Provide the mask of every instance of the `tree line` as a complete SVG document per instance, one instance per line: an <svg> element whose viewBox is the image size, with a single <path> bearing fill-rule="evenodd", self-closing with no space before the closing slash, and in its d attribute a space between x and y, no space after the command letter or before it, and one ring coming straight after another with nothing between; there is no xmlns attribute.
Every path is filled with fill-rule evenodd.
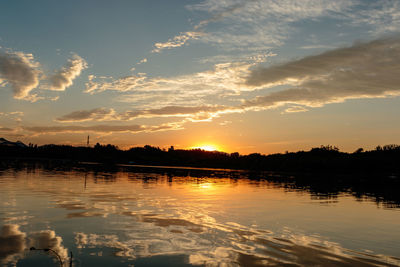
<svg viewBox="0 0 400 267"><path fill-rule="evenodd" d="M342 152L335 146L328 145L312 148L308 151L289 152L266 155L255 153L244 155L237 153L228 153L216 151L207 151L199 149L176 149L172 147L165 149L148 145L141 147L134 147L127 150L123 150L111 144L103 145L98 143L92 147L77 147L69 145L57 145L51 144L39 146L31 144L25 147L7 146L0 146L0 157L4 159L26 160L30 159L59 160L66 162L95 162L111 164L132 164L155 165L200 167L211 168L220 168L269 171L277 171L326 172L330 173L341 172L385 172L389 174L400 172L400 146L394 144L379 146L372 150L367 151L361 148L352 153Z"/></svg>

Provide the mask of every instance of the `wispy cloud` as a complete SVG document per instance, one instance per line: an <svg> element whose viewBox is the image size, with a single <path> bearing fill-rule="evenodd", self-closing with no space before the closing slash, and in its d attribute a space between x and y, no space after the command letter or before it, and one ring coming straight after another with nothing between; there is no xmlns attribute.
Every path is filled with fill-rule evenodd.
<svg viewBox="0 0 400 267"><path fill-rule="evenodd" d="M69 133L92 132L98 132L102 133L107 132L141 132L145 130L144 126L138 125L122 125L124 126L118 125L119 126L111 125L100 125L90 126L73 125L69 126L43 126L23 127L23 130L39 134L56 133Z"/></svg>
<svg viewBox="0 0 400 267"><path fill-rule="evenodd" d="M137 63L139 65L147 62L148 61L147 58L144 58ZM134 68L133 69L134 71Z"/></svg>
<svg viewBox="0 0 400 267"><path fill-rule="evenodd" d="M115 112L113 109L99 108L95 108L97 109L85 110L81 110L72 112L56 119L56 121L63 122L71 122L88 121L93 120L97 121L110 120L114 119Z"/></svg>
<svg viewBox="0 0 400 267"><path fill-rule="evenodd" d="M188 116L197 115L203 113L212 113L223 109L226 107L218 106L199 106L195 107L181 106L167 106L162 108L154 109L143 110L138 112L133 111L129 111L125 112L120 115L121 117L129 120L130 119L136 118L141 116L145 117L168 116L166 117L173 116Z"/></svg>
<svg viewBox="0 0 400 267"><path fill-rule="evenodd" d="M39 77L40 73L39 69L39 63L35 61L32 54L28 54L21 52L0 52L0 79L4 82L0 83L3 87L5 82L10 84L13 90L14 98L18 99L33 100L29 97L31 91L36 88L39 84Z"/></svg>
<svg viewBox="0 0 400 267"><path fill-rule="evenodd" d="M330 49L334 48L333 46L329 45L313 44L311 45L307 45L299 47L302 49Z"/></svg>
<svg viewBox="0 0 400 267"><path fill-rule="evenodd" d="M151 96L153 93L159 94L163 92L163 98L169 101L165 94L175 95L185 99L185 101L191 98L201 99L203 97L224 92L239 92L248 89L244 85L245 77L249 75L250 69L255 63L241 62L231 63L216 64L212 70L167 78L155 77L154 78L148 77L143 74L126 76L118 79L104 79L93 76L89 76L89 81L86 85L86 93L97 93L108 90L124 92L130 92L133 94L138 94L138 97L143 97L143 94Z"/></svg>
<svg viewBox="0 0 400 267"><path fill-rule="evenodd" d="M216 64L213 69L201 72L165 78L159 77L149 77L143 74L137 74L123 77L118 79L106 78L98 78L94 76L89 76L89 81L86 85L86 92L93 94L109 90L113 91L124 92L126 93L118 96L115 101L129 103L137 110L142 110L162 108L170 106L197 106L230 105L240 103L239 96L242 91L252 89L244 83L250 72L250 68L256 64L247 62L232 63Z"/></svg>
<svg viewBox="0 0 400 267"><path fill-rule="evenodd" d="M64 91L65 89L73 84L73 80L80 75L83 70L87 68L87 64L85 60L76 54L73 54L72 58L69 59L67 64L59 70L55 72L52 76L49 77L50 85L47 89L58 91Z"/></svg>
<svg viewBox="0 0 400 267"><path fill-rule="evenodd" d="M128 121L140 118L169 117L182 117L189 121L209 121L213 118L220 116L221 114L239 112L242 110L230 107L222 106L213 106L209 105L207 106L167 106L155 109L135 110L130 110L119 113L117 113L112 109L96 108L98 109L74 111L56 119L56 121L63 122L99 121Z"/></svg>
<svg viewBox="0 0 400 267"><path fill-rule="evenodd" d="M279 1L273 0L260 1L254 0L250 1L246 0L239 1L235 0L220 1L212 0L207 0L198 4L188 5L187 8L192 11L208 12L209 18L202 20L193 27L193 31L189 31L178 35L164 43L157 43L153 52L159 52L165 48L173 48L182 46L191 39L197 39L201 42L211 44L220 47L225 51L235 50L252 51L260 51L282 45L285 40L289 38L290 34L296 26L294 22L305 20L317 19L324 17L339 17L343 20L349 18L347 12L356 5L356 1L350 1L308 0L299 2L294 0L283 0ZM190 33L195 32L202 33L194 38ZM206 27L213 22L213 27L206 30Z"/></svg>
<svg viewBox="0 0 400 267"><path fill-rule="evenodd" d="M76 125L62 126L24 126L20 128L24 131L32 132L37 135L46 134L69 133L86 133L90 132L101 133L130 133L149 132L153 132L171 130L175 130L182 129L182 123L178 122L176 123L172 122L159 125L152 126L138 125L107 125L107 124L87 126Z"/></svg>
<svg viewBox="0 0 400 267"><path fill-rule="evenodd" d="M198 39L206 34L201 30L209 24L209 23L216 22L221 20L225 17L239 9L244 7L246 5L246 1L241 3L237 3L224 9L224 10L220 11L213 15L208 19L201 21L193 27L193 31L189 31L181 33L178 35L170 39L166 42L162 43L156 43L152 52L157 52L158 54L161 50L165 49L169 49L184 46L190 39ZM194 10L196 6L188 6L188 8Z"/></svg>
<svg viewBox="0 0 400 267"><path fill-rule="evenodd" d="M133 90L147 84L146 82L147 78L146 76L132 75L113 80L112 78L104 77L97 77L93 75L88 76L89 81L86 84L86 88L85 92L93 94L95 93L102 92L108 90L124 92L128 91Z"/></svg>
<svg viewBox="0 0 400 267"><path fill-rule="evenodd" d="M286 109L285 110L283 113L283 114L288 113L293 113L304 112L308 111L308 109L302 106L294 106L290 107Z"/></svg>
<svg viewBox="0 0 400 267"><path fill-rule="evenodd" d="M160 52L164 49L169 49L173 48L180 47L186 44L189 40L193 39L197 39L204 34L201 32L191 31L187 31L189 32L184 32L170 39L166 42L159 42L154 44L154 48L155 47L152 51L154 53L158 53Z"/></svg>
<svg viewBox="0 0 400 267"><path fill-rule="evenodd" d="M0 125L0 132L13 132L14 130L14 129L6 127L1 127Z"/></svg>
<svg viewBox="0 0 400 267"><path fill-rule="evenodd" d="M351 10L348 12L346 14L352 24L359 25L369 25L371 28L371 32L377 36L384 34L396 33L399 32L400 24L400 2L396 0L384 0L380 1L364 2L359 2L357 6L358 10Z"/></svg>
<svg viewBox="0 0 400 267"><path fill-rule="evenodd" d="M256 52L258 53L238 54L234 54L218 55L206 57L204 57L198 60L198 62L203 64L206 63L212 63L216 64L237 62L259 63L266 62L269 57L273 57L278 55L277 54L272 52L266 52L260 53Z"/></svg>
<svg viewBox="0 0 400 267"><path fill-rule="evenodd" d="M124 77L120 79L98 79L92 76L87 87L87 92L95 93L107 90L112 90L131 93L126 101L136 104L143 98L148 102L149 97L159 96L152 100L152 108L139 104L136 109L117 113L110 109L97 109L85 111L77 111L58 118L59 122L89 120L100 121L109 119L127 121L139 118L166 117L182 117L189 121L209 121L221 114L251 110L274 108L288 104L295 106L287 107L284 113L302 112L307 111L309 107L319 107L329 103L342 102L351 98L375 98L392 96L400 94L400 77L397 73L400 68L400 38L387 38L364 43L357 43L352 46L330 50L320 54L268 67L254 68L258 60L251 63L245 62L216 64L213 70L167 78L150 78L143 74ZM226 101L228 95L235 95L244 100L242 104ZM286 88L264 95L259 95L270 87L282 86ZM191 101L195 101L191 107L186 104ZM260 94L254 98L247 97L255 94Z"/></svg>
<svg viewBox="0 0 400 267"><path fill-rule="evenodd" d="M0 131L13 131L13 129L11 129L11 125L17 125L21 122L23 117L24 117L24 113L20 111L14 111L12 112L0 112L0 125L7 125L5 126L7 127L2 127L0 126Z"/></svg>
<svg viewBox="0 0 400 267"><path fill-rule="evenodd" d="M208 14L209 18L202 20L193 26L192 31L182 33L163 43L156 43L154 51L159 53L162 49L180 47L193 39L219 47L224 51L260 51L283 45L296 30L298 26L295 22L312 21L329 18L335 20L338 25L342 24L369 27L369 31L376 36L389 33L398 32L400 27L400 3L396 0L386 0L377 2L371 1L343 0L336 1L324 0L306 0L301 2L294 0L266 0L262 1L232 0L219 1L215 0L206 0L200 3L186 6L190 11ZM316 48L315 45L303 46L304 49ZM323 44L319 44L317 48L330 48ZM191 32L202 33L192 37Z"/></svg>
<svg viewBox="0 0 400 267"><path fill-rule="evenodd" d="M298 104L313 107L321 106L328 103L340 102L352 98L373 98L400 95L400 77L398 73L400 66L400 38L390 38L364 43L359 43L349 47L332 50L319 55L306 57L302 59L266 68L259 68L252 71L246 82L250 86L261 88L266 88L278 85L288 85L290 88L275 92L246 101L243 106L247 108L269 108L289 103Z"/></svg>
<svg viewBox="0 0 400 267"><path fill-rule="evenodd" d="M14 111L10 112L0 112L0 116L9 117L14 118L12 119L20 118L24 116L24 112L20 111Z"/></svg>

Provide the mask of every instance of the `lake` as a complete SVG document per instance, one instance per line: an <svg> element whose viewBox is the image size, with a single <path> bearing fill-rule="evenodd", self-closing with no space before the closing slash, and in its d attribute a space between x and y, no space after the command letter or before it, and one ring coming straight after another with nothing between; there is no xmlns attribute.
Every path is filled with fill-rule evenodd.
<svg viewBox="0 0 400 267"><path fill-rule="evenodd" d="M299 186L288 176L285 181L269 180L268 175L224 170L211 170L152 168L123 166L107 169L100 166L84 166L73 168L47 168L33 164L26 166L0 169L0 266L60 266L59 261L69 267L71 252L73 266L294 266L400 266L400 208L397 202L380 195L356 192L352 189L337 190L333 193L313 190L306 186Z"/></svg>

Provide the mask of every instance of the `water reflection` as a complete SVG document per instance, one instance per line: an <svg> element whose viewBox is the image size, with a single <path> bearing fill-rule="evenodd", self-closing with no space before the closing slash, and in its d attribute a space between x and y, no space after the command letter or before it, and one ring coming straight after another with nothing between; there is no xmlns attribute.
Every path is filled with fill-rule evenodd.
<svg viewBox="0 0 400 267"><path fill-rule="evenodd" d="M28 239L29 247L33 247L37 249L52 249L61 259L64 263L68 258L68 254L67 250L62 244L62 239L59 235L58 237L53 230L41 230L43 231L35 232L29 235Z"/></svg>
<svg viewBox="0 0 400 267"><path fill-rule="evenodd" d="M210 171L178 170L177 174L170 170L148 170L138 172L94 169L62 170L47 170L40 168L21 169L0 171L0 217L2 228L0 239L0 261L2 265L12 266L22 259L35 266L27 257L27 249L32 246L39 248L50 248L57 252L66 263L69 248L76 255L75 266L142 265L169 265L174 266L195 265L220 266L400 266L397 249L400 245L398 229L400 218L399 209L385 210L370 204L374 198L365 194L357 197L364 202L354 201L354 191L334 188L330 191L316 190L308 185L303 186L289 177L286 182L271 181L260 177L249 179L253 174L221 171L210 175Z"/></svg>
<svg viewBox="0 0 400 267"><path fill-rule="evenodd" d="M350 193L360 201L374 201L378 204L386 208L400 208L400 196L397 191L400 186L400 179L394 177L386 174L379 175L375 173L368 176L358 176L354 174L348 175L337 175L333 176L328 173L325 175L297 174L267 173L238 171L205 169L199 169L184 167L179 169L175 169L170 167L160 168L149 168L144 166L134 167L127 165L83 165L79 167L63 166L50 162L26 164L21 162L12 164L12 169L16 172L23 170L29 174L33 174L38 170L45 169L49 171L55 171L59 174L65 172L75 171L82 172L84 176L82 186L86 188L87 172L91 170L94 183L113 183L117 181L117 173L125 171L131 180L141 180L144 186L148 186L148 188L157 183L159 179L167 177L166 182L172 186L173 183L191 183L195 182L205 184L202 179L217 178L228 178L230 183L234 183L239 179L250 179L249 185L258 186L263 186L267 180L270 185L279 188L284 188L290 191L307 191L312 195L324 199L328 199L335 198L342 194ZM8 166L0 166L0 176L3 170L9 170ZM187 178L191 178L189 181L180 179L182 177Z"/></svg>
<svg viewBox="0 0 400 267"><path fill-rule="evenodd" d="M37 232L33 232L29 234L24 233L20 230L20 226L16 224L9 224L7 225L3 225L1 229L0 240L0 264L7 266L15 266L19 259L23 258L27 252L27 248L31 248L32 247L42 249L50 249L54 251L60 258L64 262L68 259L68 255L67 250L62 244L62 239L59 235L58 237L55 232L51 230L44 230Z"/></svg>
<svg viewBox="0 0 400 267"><path fill-rule="evenodd" d="M15 264L23 251L26 247L25 240L26 234L20 231L18 225L5 225L1 228L0 241L0 263L4 264L11 264L9 263Z"/></svg>

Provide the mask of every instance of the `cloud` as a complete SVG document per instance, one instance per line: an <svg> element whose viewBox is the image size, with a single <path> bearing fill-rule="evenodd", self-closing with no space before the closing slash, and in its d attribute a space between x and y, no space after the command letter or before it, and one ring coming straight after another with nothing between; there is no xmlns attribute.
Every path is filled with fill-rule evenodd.
<svg viewBox="0 0 400 267"><path fill-rule="evenodd" d="M202 37L203 33L194 31L187 31L189 32L184 32L170 39L166 42L162 43L161 42L153 44L155 48L151 51L154 53L158 53L162 51L164 49L169 49L183 46L188 41L192 39L198 39L201 35Z"/></svg>
<svg viewBox="0 0 400 267"><path fill-rule="evenodd" d="M145 109L139 109L116 114L114 119L121 120L130 120L141 117L174 116L184 117L190 120L210 120L219 114L233 112L243 112L250 109L258 109L273 108L287 104L293 104L297 107L289 107L285 112L293 112L306 111L306 107L319 107L328 103L341 102L351 98L373 98L400 95L400 76L397 72L400 68L400 39L394 37L363 43L357 43L351 46L332 50L316 55L265 68L251 68L255 64L245 63L236 63L216 64L213 70L169 78L148 78L144 76L140 84L124 86L127 77L104 83L98 82L101 90L134 90L134 94L141 92L146 95L155 92L165 92L172 95L177 94L183 101L195 98L206 98L212 95L222 95L264 89L281 85L289 88L251 99L245 100L243 104L238 106L206 105L198 105L191 107L182 105L164 105L159 108ZM100 120L105 119L101 116L91 115L95 119Z"/></svg>
<svg viewBox="0 0 400 267"><path fill-rule="evenodd" d="M210 112L214 112L222 109L224 107L216 106L200 106L196 107L180 106L167 106L162 108L156 109L152 109L140 111L140 117L141 116L151 116L149 117L156 116L184 116L201 113ZM121 116L129 118L135 117L139 115L135 112L126 112Z"/></svg>
<svg viewBox="0 0 400 267"><path fill-rule="evenodd" d="M190 30L181 32L167 41L154 44L153 52L160 52L165 49L170 49L185 46L190 40L197 40L202 43L214 45L226 51L263 51L270 48L283 45L291 36L301 24L296 22L313 21L328 19L334 20L339 28L342 24L367 27L365 31L369 30L379 35L386 33L397 32L400 26L400 5L397 0L373 1L341 0L336 1L324 0L305 0L300 2L295 0L266 0L262 1L230 0L219 1L213 0L206 0L199 3L186 6L191 12L197 12L196 17L204 16L204 12L207 16L195 24ZM302 49L323 48L329 48L325 43L317 45L303 45ZM212 27L207 27L212 23Z"/></svg>
<svg viewBox="0 0 400 267"><path fill-rule="evenodd" d="M282 45L289 39L299 26L298 22L319 20L328 18L336 22L339 28L342 24L364 27L364 30L377 36L389 33L398 32L400 25L400 4L397 0L373 1L341 0L337 1L323 0L305 0L300 2L295 0L265 0L261 1L253 0L226 0L222 1L212 0L206 0L186 7L191 11L201 13L198 15L208 14L209 18L204 19L194 25L192 31L182 33L164 43L158 43L153 52L159 52L165 48L173 48L182 46L192 39L197 39L200 42L217 46L224 51L260 51ZM202 33L195 38L189 35L193 32ZM303 49L311 49L316 45L303 46ZM318 48L328 48L323 44L319 44ZM206 29L209 23L213 23L212 28Z"/></svg>
<svg viewBox="0 0 400 267"><path fill-rule="evenodd" d="M250 68L260 61L274 54L265 54L250 59L251 62L241 62L216 64L213 69L186 75L180 75L173 77L164 78L160 77L148 77L144 74L127 76L117 79L113 79L109 77L103 77L89 76L89 81L86 85L86 92L93 94L109 90L123 92L127 92L127 94L119 95L115 100L119 102L125 102L135 107L134 109L119 113L112 116L101 114L96 110L84 110L85 118L81 118L80 113L68 114L57 119L59 121L72 121L75 116L79 117L76 121L85 119L106 120L114 119L117 120L131 120L140 117L165 117L170 116L189 117L193 120L209 120L213 113L220 111L219 108L215 109L215 106L221 107L226 111L225 105L239 104L240 91L254 90L245 84L246 78L250 73ZM203 111L191 111L188 113L177 112L168 114L173 108L176 112L179 107L187 110L199 108ZM195 115L201 116L196 118Z"/></svg>
<svg viewBox="0 0 400 267"><path fill-rule="evenodd" d="M32 54L26 54L22 52L0 52L0 80L0 84L4 87L5 82L10 84L13 90L14 98L17 99L22 99L29 100L29 95L32 90L36 88L39 84L39 78L40 72L38 69L39 63L35 62Z"/></svg>
<svg viewBox="0 0 400 267"><path fill-rule="evenodd" d="M116 112L112 109L102 108L95 108L97 109L75 111L58 118L56 118L56 121L63 122L68 122L85 121L94 120L98 121L107 120L112 120L115 113Z"/></svg>
<svg viewBox="0 0 400 267"><path fill-rule="evenodd" d="M249 75L250 69L256 63L240 62L235 63L230 63L216 64L213 69L196 73L166 78L156 77L153 78L145 76L144 74L127 76L117 79L103 78L98 78L94 76L90 76L85 92L92 94L109 90L132 93L125 99L120 97L119 101L133 102L140 101L140 99L145 99L144 104L148 105L150 98L152 107L159 102L158 106L162 107L169 105L186 105L189 103L200 105L206 97L209 104L218 104L216 100L221 100L226 94L236 94L249 88L245 85L245 77Z"/></svg>
<svg viewBox="0 0 400 267"><path fill-rule="evenodd" d="M21 111L15 111L11 112L0 112L0 116L22 116L25 114Z"/></svg>
<svg viewBox="0 0 400 267"><path fill-rule="evenodd" d="M308 111L308 109L304 107L300 106L293 106L291 107L290 107L286 109L285 110L283 113L293 113L304 112Z"/></svg>
<svg viewBox="0 0 400 267"><path fill-rule="evenodd" d="M0 125L0 132L13 132L14 130L14 129L6 127L1 127Z"/></svg>
<svg viewBox="0 0 400 267"><path fill-rule="evenodd" d="M303 1L289 0L273 0L253 1L227 0L223 1L207 0L199 4L188 6L191 11L207 12L212 15L223 14L223 22L218 25L213 25L213 29L202 37L200 41L216 45L226 50L259 50L269 46L281 46L296 31L300 30L298 22L324 20L328 18L344 29L343 25L361 27L365 34L377 36L399 32L400 24L400 3L396 0L370 1L344 0L337 1L321 0L307 0ZM234 12L224 14L224 10L229 11L231 8ZM320 44L320 48L328 48L324 44ZM304 49L309 49L313 46L305 46Z"/></svg>
<svg viewBox="0 0 400 267"><path fill-rule="evenodd" d="M232 123L232 121L228 121L226 120L220 123L219 124L219 125L224 126L228 125Z"/></svg>
<svg viewBox="0 0 400 267"><path fill-rule="evenodd" d="M330 49L335 48L330 45L312 44L314 45L308 45L299 47L302 49Z"/></svg>
<svg viewBox="0 0 400 267"><path fill-rule="evenodd" d="M80 75L83 70L87 68L87 64L85 60L76 54L74 54L68 61L68 63L64 67L57 71L53 75L49 77L50 85L48 89L58 91L64 91L65 89L73 84L73 80Z"/></svg>
<svg viewBox="0 0 400 267"><path fill-rule="evenodd" d="M27 126L23 126L22 129L23 130L37 134L62 133L85 133L89 132L106 133L127 133L152 132L170 130L174 130L181 129L183 123L167 123L165 124L157 125L153 126L135 125L105 125L83 126L78 125L62 126L35 126L31 127Z"/></svg>
<svg viewBox="0 0 400 267"><path fill-rule="evenodd" d="M353 9L346 13L347 17L351 19L351 23L355 25L368 25L372 28L370 32L378 36L383 34L394 33L399 32L400 22L400 5L399 1L395 0L385 0L381 1L363 2L358 3L358 9L355 13Z"/></svg>
<svg viewBox="0 0 400 267"><path fill-rule="evenodd" d="M141 132L145 130L144 126L138 125L121 125L117 126L113 125L104 125L86 126L72 125L70 126L41 126L27 127L23 127L24 130L40 134L53 133L76 132L74 133L83 132Z"/></svg>
<svg viewBox="0 0 400 267"><path fill-rule="evenodd" d="M0 119L6 119L14 121L19 122L21 121L23 116L24 116L24 112L20 111L14 111L12 112L0 112Z"/></svg>
<svg viewBox="0 0 400 267"><path fill-rule="evenodd" d="M333 16L337 13L343 12L356 4L351 1L346 1L342 0L333 2L328 0L305 0L300 3L295 0L282 0L278 1L274 0L256 1L258 0L248 1L244 0L240 1L234 0L219 1L215 0L206 0L199 4L191 5L187 7L193 11L205 11L211 13L219 20L220 17L232 17L244 22L249 21L253 21L263 19L274 19L279 18L287 22L292 22L307 18L312 18L320 16Z"/></svg>
<svg viewBox="0 0 400 267"><path fill-rule="evenodd" d="M43 99L49 99L53 101L59 99L56 97L50 98L31 93L31 91L38 87L41 79L42 80L47 78L41 75L40 64L34 60L33 54L31 54L20 52L0 52L0 87L3 87L9 84L11 85L15 99L21 99L33 102ZM81 71L87 67L86 61L77 55L75 53L63 68L57 71L47 79L48 84L40 88L45 89L59 91L64 91L65 89L73 84L73 80L80 75Z"/></svg>
<svg viewBox="0 0 400 267"><path fill-rule="evenodd" d="M190 31L182 33L170 39L166 42L162 43L156 43L154 46L156 47L151 51L157 53L161 52L161 50L165 49L169 49L184 46L190 39L198 39L206 34L199 30L205 27L210 23L220 21L225 17L242 8L246 6L246 1L241 3L236 3L232 5L225 8L225 9L214 14L208 19L200 21L198 24L193 27L194 31ZM195 6L186 6L190 9L195 10Z"/></svg>
<svg viewBox="0 0 400 267"><path fill-rule="evenodd" d="M147 58L144 58L137 63L139 65L147 62L148 61ZM135 68L132 68L131 71L135 70Z"/></svg>
<svg viewBox="0 0 400 267"><path fill-rule="evenodd" d="M194 11L207 12L211 15L210 19L202 21L194 27L195 31L198 27L204 27L210 23L214 22L213 28L205 34L199 38L201 42L214 45L226 51L260 51L277 46L281 46L294 30L297 26L294 22L309 20L314 20L320 18L338 18L342 21L349 17L346 13L351 7L355 6L355 1L346 1L342 0L333 2L328 0L308 0L304 1L286 0L277 1L273 0L257 1L244 1L230 0L224 1L206 0L201 3L187 6L189 10Z"/></svg>
<svg viewBox="0 0 400 267"><path fill-rule="evenodd" d="M237 111L231 108L224 106L196 106L192 107L186 106L167 106L160 108L156 109L152 109L137 111L127 111L119 114L118 118L121 120L130 120L141 117L149 118L156 117L184 117L191 121L209 121L213 118L218 116L223 113L232 113Z"/></svg>
<svg viewBox="0 0 400 267"><path fill-rule="evenodd" d="M278 55L276 53L268 52L265 52L261 53L255 53L228 55L218 55L200 58L197 62L204 64L205 63L223 63L240 62L259 63L266 62L268 58L269 57L273 57Z"/></svg>
<svg viewBox="0 0 400 267"><path fill-rule="evenodd" d="M92 75L88 76L89 81L85 84L86 88L85 92L93 94L95 93L102 92L108 90L119 91L123 92L132 90L147 84L146 82L146 77L142 75L136 75L126 76L115 80L107 81L111 79L107 77L102 78L102 77L97 78L96 76ZM100 79L100 82L96 81L96 79Z"/></svg>
<svg viewBox="0 0 400 267"><path fill-rule="evenodd" d="M350 98L370 98L394 96L400 94L400 38L389 38L363 43L359 43L349 47L332 50L315 56L310 56L297 60L265 68L260 68L253 70L247 79L246 84L257 88L266 88L278 85L290 85L290 88L271 93L265 96L260 96L252 100L245 101L243 107L248 108L270 108L289 103L299 104L311 107L317 107L328 103L341 102Z"/></svg>
<svg viewBox="0 0 400 267"><path fill-rule="evenodd" d="M119 113L117 113L112 109L96 108L98 109L74 111L56 119L56 121L63 122L94 121L103 121L108 120L117 121L127 121L139 118L169 117L184 117L191 121L209 121L213 118L218 116L223 113L232 113L242 111L231 107L213 105L205 105L201 106L166 106L161 108L138 110L130 110Z"/></svg>
<svg viewBox="0 0 400 267"><path fill-rule="evenodd" d="M277 56L273 53L252 53L245 57L237 58L242 61L215 64L212 69L194 73L169 77L149 77L144 73L125 76L120 78L89 76L89 80L86 84L86 88L85 92L92 94L108 91L126 92L127 93L116 97L115 101L129 103L139 110L151 108L162 108L166 106L201 106L205 104L214 105L227 104L228 97L238 104L239 100L233 100L232 96L238 96L241 91L254 90L245 85L245 78L250 74L250 68L261 62L265 62L270 57Z"/></svg>
<svg viewBox="0 0 400 267"><path fill-rule="evenodd" d="M245 7L249 3L256 0L248 0L250 1L234 2L233 4L231 1L228 5L224 5L221 9L216 12L208 19L200 21L195 27L194 25L194 29L198 29L204 27L210 23L215 22L217 22L239 10ZM202 3L195 5L190 5L186 7L190 10L196 10L203 9L204 11L204 7L208 4L206 3L211 1L206 1ZM210 9L206 10L211 13L214 11Z"/></svg>
<svg viewBox="0 0 400 267"><path fill-rule="evenodd" d="M236 3L232 5L225 8L225 9L214 14L210 18L201 21L193 27L193 31L189 31L181 33L178 35L170 39L166 42L162 43L157 43L153 46L156 47L151 51L154 53L159 53L164 49L168 49L180 47L186 44L189 40L194 39L198 39L206 35L206 34L199 30L205 27L210 23L220 21L225 17L242 8L246 5L246 1L241 3ZM186 7L192 10L196 10L196 5L190 5Z"/></svg>
<svg viewBox="0 0 400 267"><path fill-rule="evenodd" d="M213 118L225 113L242 112L249 110L273 108L288 104L295 106L286 108L285 113L307 111L307 107L319 107L329 103L341 102L351 98L373 98L400 95L400 77L398 73L400 66L400 39L394 37L362 43L356 43L349 47L339 48L315 55L268 67L253 68L256 63L239 62L233 63L216 64L212 70L167 78L150 78L143 74L123 77L119 79L101 78L91 77L87 90L92 93L108 90L131 92L129 96L121 96L119 101L125 101L138 105L137 109L116 113L111 109L99 109L76 111L58 118L57 121L80 121L87 120L100 121L113 119L123 121L127 121L139 118L164 117L183 117L188 121L209 121ZM242 105L229 104L226 96L235 95L244 98L247 92L252 91L251 95L278 85L287 88L261 96L245 100ZM147 107L150 97L153 108ZM205 106L204 102L211 103ZM147 102L142 105L140 101ZM194 106L188 106L189 102Z"/></svg>

